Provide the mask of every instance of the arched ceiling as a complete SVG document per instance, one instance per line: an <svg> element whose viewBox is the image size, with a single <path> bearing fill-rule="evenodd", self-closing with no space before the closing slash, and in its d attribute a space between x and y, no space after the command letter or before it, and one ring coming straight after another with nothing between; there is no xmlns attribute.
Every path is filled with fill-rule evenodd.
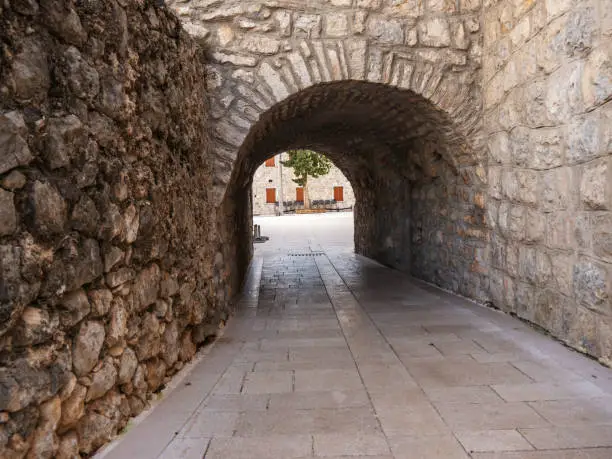
<svg viewBox="0 0 612 459"><path fill-rule="evenodd" d="M355 81L318 84L291 96L264 113L251 129L239 151L232 180L233 186L240 187L247 186L254 171L265 159L276 153L296 148L310 148L327 154L352 182L373 174L384 177L386 170L409 181L431 176L435 163L444 159L454 171L463 165L477 160L469 155L470 148L465 138L455 130L452 122L447 115L421 96L409 90L401 90L386 85Z"/></svg>

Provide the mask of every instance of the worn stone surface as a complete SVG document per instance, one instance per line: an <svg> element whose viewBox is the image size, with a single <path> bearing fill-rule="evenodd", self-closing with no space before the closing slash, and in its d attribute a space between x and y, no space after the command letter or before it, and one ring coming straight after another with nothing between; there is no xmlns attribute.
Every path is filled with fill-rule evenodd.
<svg viewBox="0 0 612 459"><path fill-rule="evenodd" d="M1 411L17 412L22 410L33 403L40 402L52 395L53 389L50 384L51 376L47 372L45 368L37 368L32 366L27 362L22 359L14 363L12 368L5 367L0 370L0 382L2 389L1 393L0 406Z"/></svg>
<svg viewBox="0 0 612 459"><path fill-rule="evenodd" d="M26 178L20 171L13 170L2 179L0 186L8 190L14 190L23 188L27 182Z"/></svg>
<svg viewBox="0 0 612 459"><path fill-rule="evenodd" d="M116 423L111 419L95 412L90 412L83 417L79 422L77 427L77 431L79 438L79 451L86 454L94 452L98 448L111 439L116 429Z"/></svg>
<svg viewBox="0 0 612 459"><path fill-rule="evenodd" d="M77 384L70 395L62 404L61 417L60 426L62 430L66 430L76 426L77 422L85 413L85 400L87 393L87 387Z"/></svg>
<svg viewBox="0 0 612 459"><path fill-rule="evenodd" d="M610 439L612 372L516 319L477 305L353 253L353 224L350 214L329 214L287 215L282 218L255 217L254 223L264 226L271 241L255 247L255 259L246 280L246 291L223 337L183 380L198 384L196 391L181 387L164 397L142 422L117 441L108 458L131 459L135 450L150 457L199 457L206 447L206 459L244 458L447 459L608 459L612 453ZM537 440L544 451L535 451L523 436ZM292 256L316 248L317 256ZM214 370L223 375L219 378L206 378Z"/></svg>
<svg viewBox="0 0 612 459"><path fill-rule="evenodd" d="M10 236L17 230L17 215L14 203L14 193L0 189L0 236Z"/></svg>
<svg viewBox="0 0 612 459"><path fill-rule="evenodd" d="M73 459L78 458L79 454L78 453L79 449L78 444L78 436L76 432L73 431L65 435L60 438L57 453L57 459Z"/></svg>
<svg viewBox="0 0 612 459"><path fill-rule="evenodd" d="M111 358L107 358L100 369L92 374L92 382L88 389L86 401L89 401L97 399L105 395L115 384L117 375L117 371L112 359Z"/></svg>
<svg viewBox="0 0 612 459"><path fill-rule="evenodd" d="M83 376L90 372L94 367L97 364L104 341L105 335L104 327L100 322L92 321L82 322L77 335L74 341L73 352L73 363L76 376Z"/></svg>
<svg viewBox="0 0 612 459"><path fill-rule="evenodd" d="M32 228L42 236L47 236L60 234L64 232L67 218L67 205L65 200L53 184L37 181L33 185L30 193L28 210L30 215Z"/></svg>
<svg viewBox="0 0 612 459"><path fill-rule="evenodd" d="M109 311L111 307L113 299L113 296L111 291L107 289L101 289L97 290L92 290L87 293L91 305L92 311L92 317L101 317L106 315Z"/></svg>
<svg viewBox="0 0 612 459"><path fill-rule="evenodd" d="M26 307L22 313L13 335L13 341L16 346L30 346L44 343L52 339L54 334L59 332L59 318L57 314L50 313L43 309L32 307Z"/></svg>
<svg viewBox="0 0 612 459"><path fill-rule="evenodd" d="M60 314L62 325L66 327L71 327L77 324L91 312L91 306L86 293L82 289L68 294L63 299L61 305L64 310Z"/></svg>
<svg viewBox="0 0 612 459"><path fill-rule="evenodd" d="M24 166L34 159L28 144L24 138L27 134L27 130L23 114L18 111L11 111L0 115L0 147L2 148L3 154L0 160L0 173L3 174L19 166Z"/></svg>
<svg viewBox="0 0 612 459"><path fill-rule="evenodd" d="M119 367L118 380L119 384L125 384L130 382L136 370L138 364L138 360L134 352L131 348L127 348L122 354Z"/></svg>

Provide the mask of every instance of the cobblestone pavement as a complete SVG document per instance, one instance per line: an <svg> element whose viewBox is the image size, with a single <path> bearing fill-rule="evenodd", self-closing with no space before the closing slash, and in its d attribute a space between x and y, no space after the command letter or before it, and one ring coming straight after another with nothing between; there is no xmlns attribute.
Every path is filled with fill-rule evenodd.
<svg viewBox="0 0 612 459"><path fill-rule="evenodd" d="M258 246L238 311L221 339L154 411L105 454L107 458L281 459L314 457L364 459L612 459L612 372L512 318L445 293L350 252L350 215L259 219L263 233L272 237L270 243Z"/></svg>

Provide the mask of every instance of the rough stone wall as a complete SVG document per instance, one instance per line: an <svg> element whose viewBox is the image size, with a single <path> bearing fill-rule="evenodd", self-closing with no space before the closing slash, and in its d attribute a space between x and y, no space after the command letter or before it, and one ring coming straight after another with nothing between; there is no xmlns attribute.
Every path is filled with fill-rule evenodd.
<svg viewBox="0 0 612 459"><path fill-rule="evenodd" d="M268 167L263 164L255 171L253 178L253 215L276 215L280 207L273 203L266 203L266 188L277 188L277 199L280 199L280 191L281 169L279 161L284 161L288 159L287 154L282 153L276 156L275 167ZM333 207L341 209L352 208L355 203L354 191L349 181L336 166L332 165L329 174L316 178L310 177L308 187L310 201L321 200L334 200L334 187L341 186L344 190L344 201L327 207ZM293 181L295 177L292 168L282 167L283 179L283 201L292 202L296 200L296 190L297 184Z"/></svg>
<svg viewBox="0 0 612 459"><path fill-rule="evenodd" d="M196 348L226 317L228 295L215 213L209 194L212 187L212 162L208 140L204 57L198 46L183 32L177 19L152 1L121 1L21 0L0 3L0 287L0 458L72 458L90 454L126 425L128 418L141 412L151 396L196 352Z"/></svg>
<svg viewBox="0 0 612 459"><path fill-rule="evenodd" d="M172 16L152 0L18 0L0 5L0 355L0 457L71 457L92 452L125 425L223 320L251 253L250 183L257 166L272 153L305 146L326 153L353 185L356 197L355 244L357 251L471 297L493 304L538 324L570 344L610 363L612 356L611 84L612 8L607 0L562 0L486 1L472 0L195 1L169 1L189 33L207 45L210 65ZM488 133L488 149L483 148L481 134Z"/></svg>
<svg viewBox="0 0 612 459"><path fill-rule="evenodd" d="M532 0L519 2L488 1L484 12L485 46L483 75L485 91L485 124L489 129L489 223L494 229L491 244L491 293L494 304L542 327L574 347L610 363L612 358L612 107L609 101L612 95L612 2L605 0Z"/></svg>

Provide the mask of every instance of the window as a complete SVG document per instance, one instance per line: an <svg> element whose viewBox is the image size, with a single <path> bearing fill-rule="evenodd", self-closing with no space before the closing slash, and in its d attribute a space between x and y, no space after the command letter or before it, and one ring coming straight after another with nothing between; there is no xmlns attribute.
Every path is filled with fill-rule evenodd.
<svg viewBox="0 0 612 459"><path fill-rule="evenodd" d="M275 157L273 157L265 161L265 167L275 167Z"/></svg>
<svg viewBox="0 0 612 459"><path fill-rule="evenodd" d="M339 187L334 187L334 200L337 202L343 202L344 200L344 191L342 186L337 186Z"/></svg>
<svg viewBox="0 0 612 459"><path fill-rule="evenodd" d="M304 188L302 187L297 187L296 190L296 201L299 202L304 202Z"/></svg>
<svg viewBox="0 0 612 459"><path fill-rule="evenodd" d="M276 203L276 188L266 188L266 203Z"/></svg>

